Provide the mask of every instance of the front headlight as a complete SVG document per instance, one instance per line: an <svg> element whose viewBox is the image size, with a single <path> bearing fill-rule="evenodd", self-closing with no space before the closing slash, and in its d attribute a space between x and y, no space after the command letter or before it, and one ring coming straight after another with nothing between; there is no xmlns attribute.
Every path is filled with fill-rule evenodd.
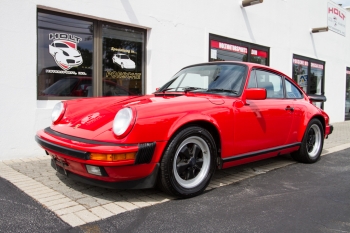
<svg viewBox="0 0 350 233"><path fill-rule="evenodd" d="M120 136L124 134L131 126L131 123L134 117L133 116L133 112L131 108L124 108L120 110L119 110L114 119L113 126L113 131L116 136Z"/></svg>
<svg viewBox="0 0 350 233"><path fill-rule="evenodd" d="M53 109L52 112L51 118L53 123L54 124L60 121L64 114L65 110L65 106L63 102L60 102L56 104Z"/></svg>

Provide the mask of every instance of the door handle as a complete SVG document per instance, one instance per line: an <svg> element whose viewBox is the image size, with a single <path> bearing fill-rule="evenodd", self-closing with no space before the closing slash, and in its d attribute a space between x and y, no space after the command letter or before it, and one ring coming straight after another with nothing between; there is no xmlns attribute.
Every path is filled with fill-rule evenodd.
<svg viewBox="0 0 350 233"><path fill-rule="evenodd" d="M289 106L288 106L284 109L288 111L288 110L292 112L294 111L294 108Z"/></svg>

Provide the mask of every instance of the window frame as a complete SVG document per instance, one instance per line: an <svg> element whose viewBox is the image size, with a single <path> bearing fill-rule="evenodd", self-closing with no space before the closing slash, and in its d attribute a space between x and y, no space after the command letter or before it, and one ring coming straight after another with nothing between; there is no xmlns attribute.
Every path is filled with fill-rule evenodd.
<svg viewBox="0 0 350 233"><path fill-rule="evenodd" d="M36 26L37 44L36 48L37 54L36 59L37 63L36 68L36 89L38 90L39 76L38 66L39 64L39 41L38 34L39 30L38 25L38 21L39 13L51 14L52 15L70 18L73 19L87 21L91 22L93 26L93 33L92 65L93 67L91 75L92 81L93 97L103 97L103 90L102 92L103 84L102 70L103 68L103 59L102 52L103 54L102 35L102 24L115 25L126 29L130 29L144 33L143 34L142 56L141 83L141 95L144 95L146 91L147 69L146 71L147 65L146 59L147 57L147 30L143 28L134 27L113 22L105 21L81 16L77 16L73 14L59 12L37 7L36 17L37 27ZM87 98L89 97L69 96L40 96L37 90L36 93L36 100L67 100L81 98Z"/></svg>
<svg viewBox="0 0 350 233"><path fill-rule="evenodd" d="M208 57L208 61L211 62L211 42L212 40L230 44L238 46L247 48L248 52L247 53L247 62L251 62L251 50L253 49L262 51L267 52L267 55L266 62L265 66L269 66L270 60L270 47L265 46L257 44L247 42L222 36L217 35L209 33L211 34L209 34ZM255 63L258 64L260 63Z"/></svg>
<svg viewBox="0 0 350 233"><path fill-rule="evenodd" d="M303 60L308 62L308 71L307 73L308 77L307 82L306 95L311 94L310 92L311 82L311 72L312 66L311 68L311 63L315 63L318 64L323 65L323 76L321 80L321 95L325 95L325 79L326 69L325 71L326 66L326 62L321 60L316 59L295 54L293 54L293 59ZM292 60L292 81L293 79L296 83L296 80L294 80L295 73L294 72L294 64ZM324 104L322 101L320 105L322 110L323 108L324 110Z"/></svg>
<svg viewBox="0 0 350 233"><path fill-rule="evenodd" d="M266 99L277 99L275 100L282 99L287 99L286 96L285 79L285 75L279 73L272 70L262 68L254 67L251 70L250 75L247 86L247 90L249 88L260 88L262 87L258 87L258 83L257 76L256 72L257 70L267 72L274 75L279 76L281 79L281 88L283 92L281 98L271 98L266 96ZM253 73L254 71L255 87L248 87L250 80L252 71Z"/></svg>

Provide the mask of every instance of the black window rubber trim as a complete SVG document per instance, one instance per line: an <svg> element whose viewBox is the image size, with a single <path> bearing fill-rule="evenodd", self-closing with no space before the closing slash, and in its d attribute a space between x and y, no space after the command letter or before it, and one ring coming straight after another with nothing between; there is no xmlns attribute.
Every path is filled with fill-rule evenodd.
<svg viewBox="0 0 350 233"><path fill-rule="evenodd" d="M49 127L48 127L44 129L44 131L45 133L53 135L67 139L71 140L85 143L90 144L98 145L113 146L136 146L139 144L120 144L116 143L99 141L87 139L82 138L78 137L72 136L58 132L53 130Z"/></svg>
<svg viewBox="0 0 350 233"><path fill-rule="evenodd" d="M36 135L35 138L38 144L45 148L46 148L55 152L61 153L67 155L81 159L88 160L90 157L90 153L85 151L81 151L69 148L54 144L43 139Z"/></svg>

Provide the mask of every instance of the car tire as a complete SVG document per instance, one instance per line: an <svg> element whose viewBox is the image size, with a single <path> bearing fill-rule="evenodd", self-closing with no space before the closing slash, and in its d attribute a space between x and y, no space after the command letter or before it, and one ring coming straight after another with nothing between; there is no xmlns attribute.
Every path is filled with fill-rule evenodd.
<svg viewBox="0 0 350 233"><path fill-rule="evenodd" d="M158 184L162 190L174 196L185 198L192 197L201 194L209 184L212 176L215 172L216 166L217 149L213 137L206 129L196 126L190 126L182 130L171 139L162 157L159 175Z"/></svg>
<svg viewBox="0 0 350 233"><path fill-rule="evenodd" d="M320 158L322 152L324 140L324 131L323 127L321 123L318 119L312 119L309 123L303 137L299 150L291 153L292 158L299 162L306 163L312 163L317 162Z"/></svg>

